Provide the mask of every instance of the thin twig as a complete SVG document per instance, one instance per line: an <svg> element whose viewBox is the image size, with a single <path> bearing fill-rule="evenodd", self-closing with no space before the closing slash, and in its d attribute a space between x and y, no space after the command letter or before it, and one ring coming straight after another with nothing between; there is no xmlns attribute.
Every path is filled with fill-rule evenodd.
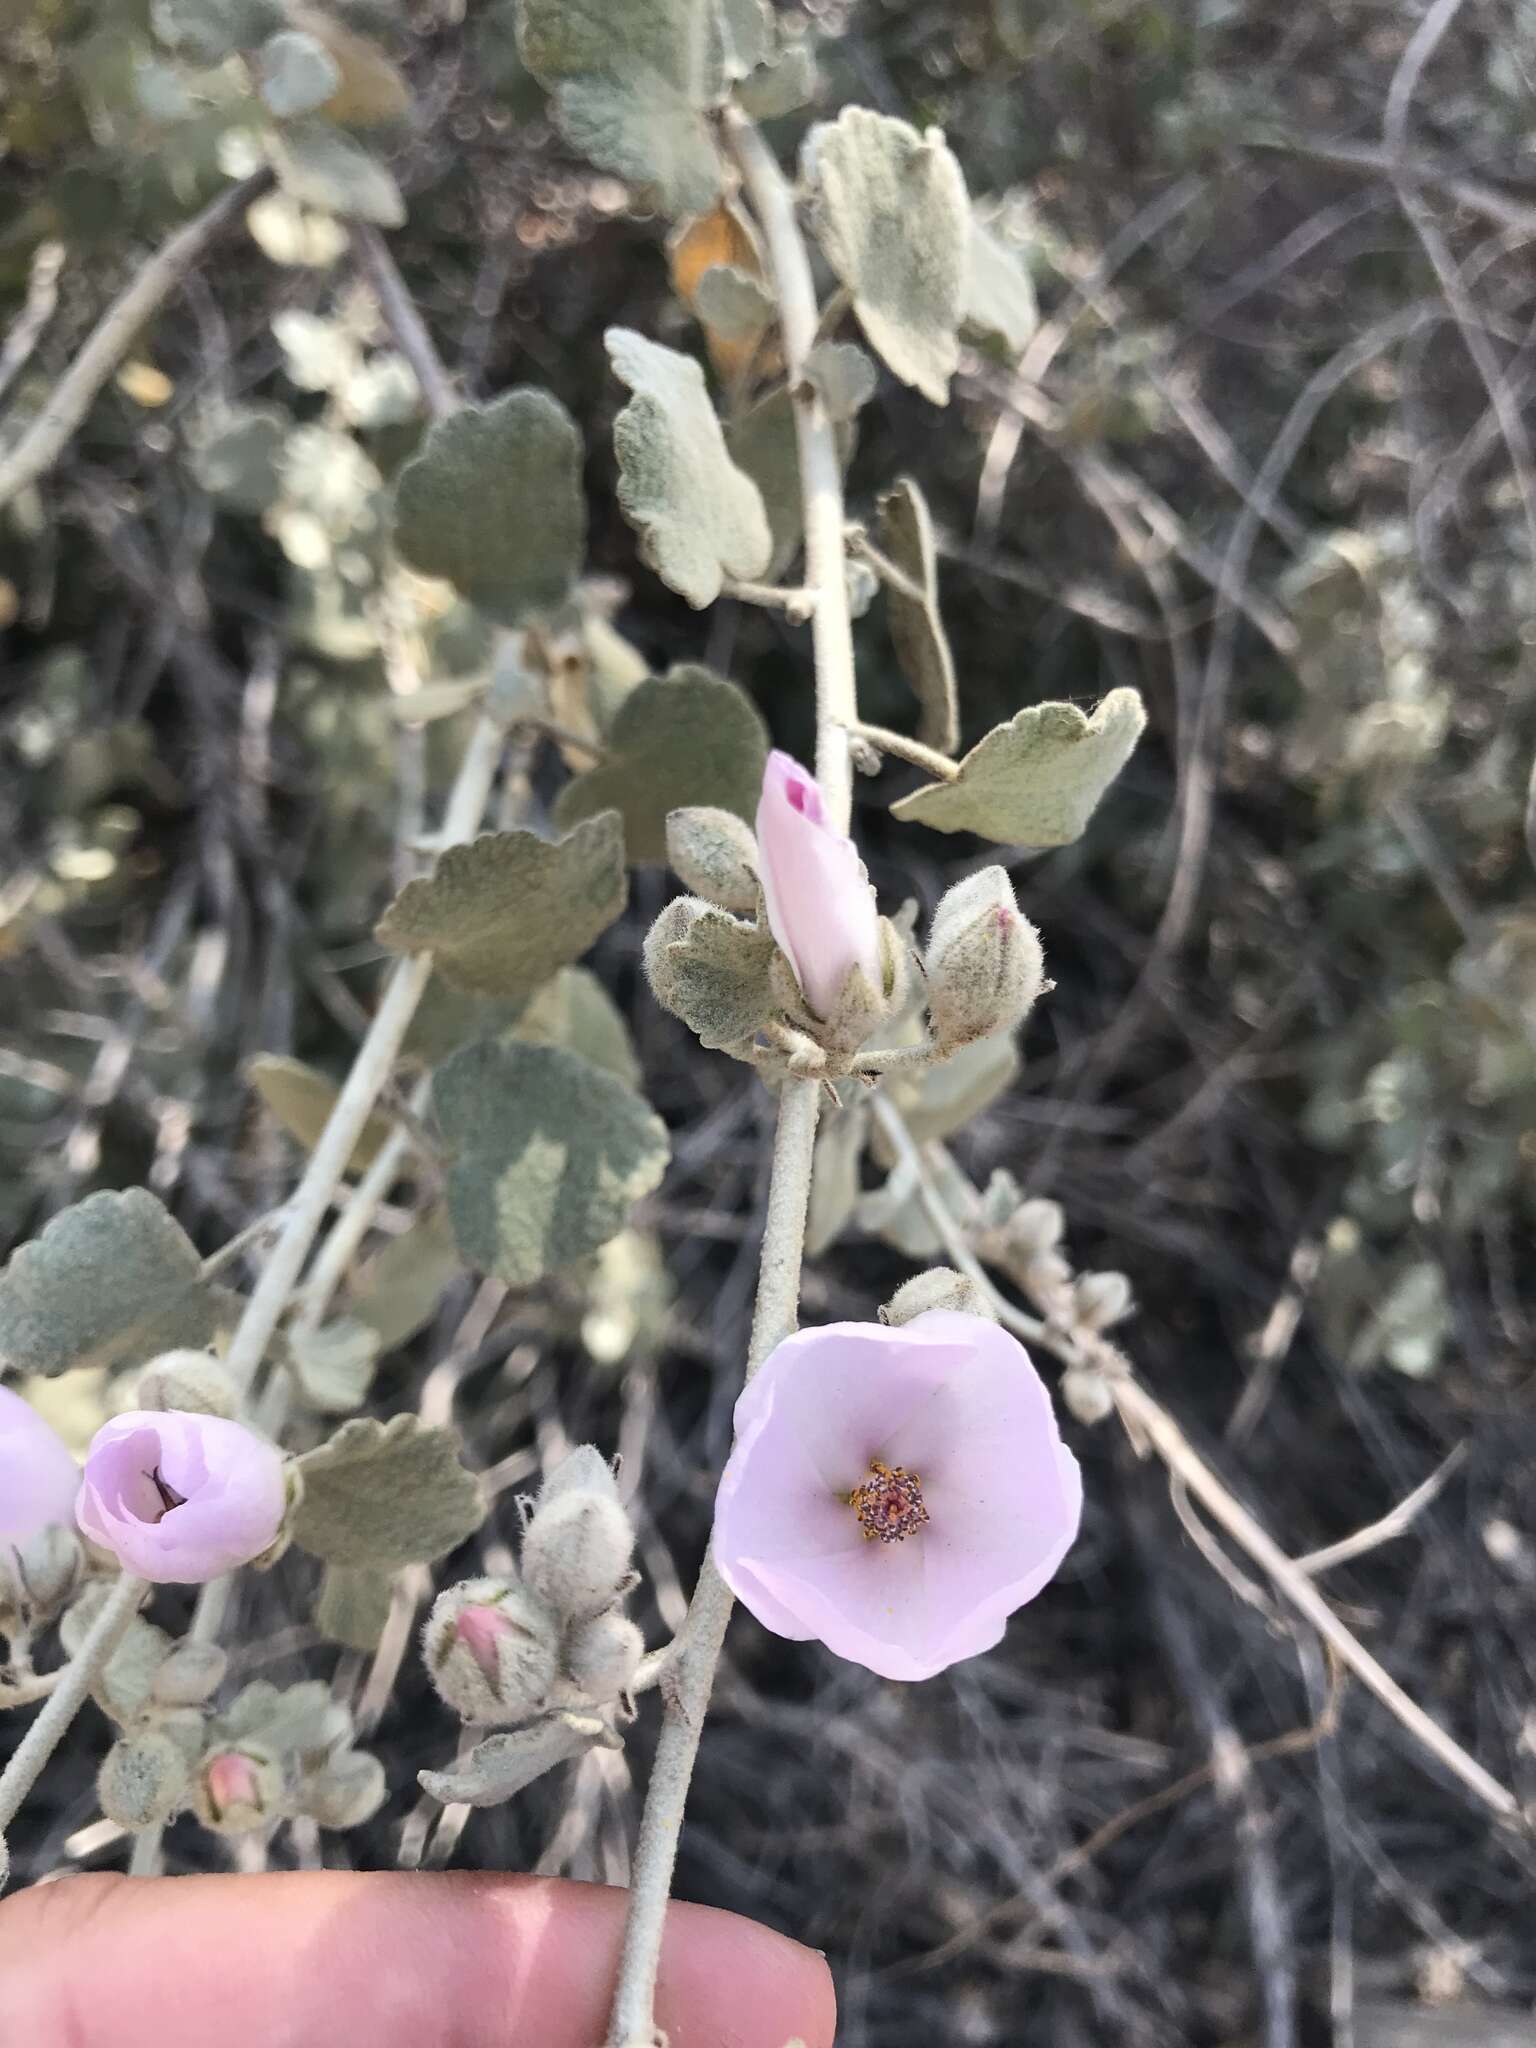
<svg viewBox="0 0 1536 2048"><path fill-rule="evenodd" d="M917 767L938 780L953 782L959 778L960 770L953 760L915 739L880 726L859 721L850 728L853 737L866 741L881 752Z"/></svg>
<svg viewBox="0 0 1536 2048"><path fill-rule="evenodd" d="M52 468L143 326L220 237L270 185L273 173L264 169L227 190L177 232L143 266L109 306L78 355L19 439L0 461L0 507Z"/></svg>
<svg viewBox="0 0 1536 2048"><path fill-rule="evenodd" d="M1345 1538L1294 1560L1296 1570L1312 1578L1365 1554L1408 1533L1418 1516L1439 1494L1467 1457L1467 1444L1459 1442L1437 1468L1388 1513Z"/></svg>
<svg viewBox="0 0 1536 2048"><path fill-rule="evenodd" d="M1134 1444L1151 1448L1213 1519L1266 1574L1278 1593L1317 1631L1330 1648L1419 1744L1502 1820L1523 1826L1522 1809L1513 1794L1460 1746L1403 1689L1339 1619L1301 1568L1282 1550L1197 1453L1172 1418L1120 1360L1118 1353L1110 1353L1118 1368L1106 1376L1117 1410ZM873 1110L898 1160L914 1174L927 1213L954 1264L986 1291L1003 1323L1073 1366L1095 1365L1081 1338L1021 1311L997 1289L935 1185L921 1151L896 1107L884 1096L876 1096Z"/></svg>
<svg viewBox="0 0 1536 2048"><path fill-rule="evenodd" d="M58 281L65 254L64 244L56 241L46 241L38 245L31 262L27 294L21 313L7 332L0 348L0 398L4 394L29 359L57 305Z"/></svg>
<svg viewBox="0 0 1536 2048"><path fill-rule="evenodd" d="M394 340L413 371L428 409L436 420L455 411L461 402L379 228L359 223L352 230L354 248L378 298L382 314Z"/></svg>

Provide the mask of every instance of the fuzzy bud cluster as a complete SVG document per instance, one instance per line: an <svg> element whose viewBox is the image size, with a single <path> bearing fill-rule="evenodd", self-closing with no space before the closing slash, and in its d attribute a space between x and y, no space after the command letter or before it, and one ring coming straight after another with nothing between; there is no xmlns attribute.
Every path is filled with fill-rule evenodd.
<svg viewBox="0 0 1536 2048"><path fill-rule="evenodd" d="M644 1651L641 1633L621 1608L635 1581L630 1567L635 1538L610 1468L595 1447L581 1446L548 1477L526 1521L519 1578L472 1578L440 1593L425 1624L422 1649L429 1674L442 1699L467 1721L493 1727L515 1726L583 1701L602 1708L624 1699Z"/></svg>
<svg viewBox="0 0 1536 2048"><path fill-rule="evenodd" d="M978 1316L996 1320L989 1297L977 1283L966 1275L949 1268L936 1268L912 1276L879 1311L879 1322L891 1327L900 1327L932 1309Z"/></svg>

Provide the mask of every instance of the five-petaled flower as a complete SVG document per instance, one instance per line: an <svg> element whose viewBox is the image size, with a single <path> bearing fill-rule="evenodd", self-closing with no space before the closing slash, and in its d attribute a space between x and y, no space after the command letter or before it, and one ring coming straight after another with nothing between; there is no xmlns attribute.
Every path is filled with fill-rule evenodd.
<svg viewBox="0 0 1536 2048"><path fill-rule="evenodd" d="M72 1454L50 1425L19 1395L0 1386L0 1547L23 1546L49 1524L73 1525L75 1502L80 1486L80 1472Z"/></svg>
<svg viewBox="0 0 1536 2048"><path fill-rule="evenodd" d="M83 1533L115 1555L125 1571L154 1582L203 1584L256 1558L276 1541L286 1513L286 1488L282 1456L269 1441L237 1422L199 1412L126 1412L99 1429L87 1452L76 1516Z"/></svg>
<svg viewBox="0 0 1536 2048"><path fill-rule="evenodd" d="M890 1679L921 1680L998 1643L1008 1617L1047 1585L1077 1534L1081 1508L1080 1468L1061 1440L1049 1395L1020 1343L986 1317L934 1309L899 1327L846 1322L802 1331L775 1348L737 1400L737 1440L719 1487L713 1540L716 1563L730 1588L766 1627L792 1640L814 1639Z"/></svg>
<svg viewBox="0 0 1536 2048"><path fill-rule="evenodd" d="M852 840L828 825L820 784L789 755L775 750L768 757L756 820L760 875L773 937L789 961L810 1009L823 1019L832 1017L850 971L859 967L872 991L880 992L883 977L879 920L874 894Z"/></svg>

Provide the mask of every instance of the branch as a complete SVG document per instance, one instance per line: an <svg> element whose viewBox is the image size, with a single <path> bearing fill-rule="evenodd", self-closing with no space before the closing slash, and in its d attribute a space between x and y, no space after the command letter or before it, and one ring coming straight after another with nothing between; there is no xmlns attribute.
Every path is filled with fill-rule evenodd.
<svg viewBox="0 0 1536 2048"><path fill-rule="evenodd" d="M153 315L220 236L271 185L272 172L264 170L221 193L209 206L180 229L139 271L107 309L80 352L15 445L0 460L0 507L52 468L146 321Z"/></svg>
<svg viewBox="0 0 1536 2048"><path fill-rule="evenodd" d="M811 606L816 684L816 770L833 828L847 832L851 818L852 766L849 728L857 721L854 657L846 589L842 481L832 424L801 366L816 340L818 316L811 269L789 184L753 125L734 108L723 116L725 137L742 173L745 193L762 227L779 308L789 384L793 399L806 540L806 597ZM609 2048L655 2048L654 1998L661 1942L686 1800L719 1656L734 1600L707 1553L677 1648L675 1666L663 1685L666 1708L637 1840L619 1974L609 2031ZM796 1080L781 1089L747 1378L795 1327L820 1084Z"/></svg>
<svg viewBox="0 0 1536 2048"><path fill-rule="evenodd" d="M1186 1490L1267 1575L1278 1593L1305 1619L1416 1741L1501 1819L1522 1825L1522 1810L1516 1798L1419 1707L1341 1621L1314 1586L1306 1570L1283 1551L1198 1454L1173 1419L1108 1346L1102 1348L1118 1367L1106 1376L1117 1411L1134 1445L1149 1445ZM955 1266L981 1287L1006 1325L1072 1366L1102 1369L1103 1357L1081 1338L1017 1309L994 1285L958 1221L938 1191L923 1155L900 1113L887 1098L875 1098L875 1115L899 1162L914 1174L928 1215Z"/></svg>
<svg viewBox="0 0 1536 2048"><path fill-rule="evenodd" d="M143 1581L123 1573L117 1580L71 1662L60 1674L42 1709L0 1775L0 1840L85 1700L96 1677L135 1614L146 1587ZM0 1885L4 1882L5 1860L0 1853Z"/></svg>

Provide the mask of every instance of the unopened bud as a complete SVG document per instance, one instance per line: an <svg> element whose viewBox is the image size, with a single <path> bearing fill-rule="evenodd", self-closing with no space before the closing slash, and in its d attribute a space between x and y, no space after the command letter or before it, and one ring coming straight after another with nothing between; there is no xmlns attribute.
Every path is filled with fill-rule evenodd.
<svg viewBox="0 0 1536 2048"><path fill-rule="evenodd" d="M204 1761L192 1784L192 1803L199 1820L217 1832L233 1835L253 1831L281 1816L286 1803L285 1776L279 1758L254 1744L214 1751Z"/></svg>
<svg viewBox="0 0 1536 2048"><path fill-rule="evenodd" d="M956 1312L996 1319L990 1296L968 1276L948 1268L935 1268L908 1279L879 1312L880 1321L891 1326L900 1326L931 1310Z"/></svg>
<svg viewBox="0 0 1536 2048"><path fill-rule="evenodd" d="M138 1410L155 1412L182 1411L233 1419L239 1411L239 1394L223 1365L208 1352L180 1348L150 1360L140 1372L133 1403Z"/></svg>
<svg viewBox="0 0 1536 2048"><path fill-rule="evenodd" d="M937 1042L952 1050L1015 1026L1027 1015L1043 987L1044 961L1038 934L1018 909L1008 875L1001 866L984 868L948 890L935 913L925 957L930 1022Z"/></svg>
<svg viewBox="0 0 1536 2048"><path fill-rule="evenodd" d="M197 1707L210 1698L223 1680L227 1667L227 1655L219 1645L185 1636L177 1642L156 1670L151 1688L151 1696L156 1703L170 1707Z"/></svg>
<svg viewBox="0 0 1536 2048"><path fill-rule="evenodd" d="M1065 1371L1059 1384L1063 1403L1079 1422L1091 1426L1104 1420L1113 1412L1114 1402L1109 1383L1101 1372L1087 1368L1074 1366Z"/></svg>
<svg viewBox="0 0 1536 2048"><path fill-rule="evenodd" d="M298 1806L326 1829L340 1830L362 1825L383 1805L387 1790L384 1768L378 1758L365 1751L348 1750L329 1760L325 1766L304 1781L297 1796Z"/></svg>
<svg viewBox="0 0 1536 2048"><path fill-rule="evenodd" d="M528 1587L566 1621L582 1620L600 1613L618 1598L627 1580L634 1537L627 1515L612 1493L579 1490L563 1491L538 1508L528 1526L523 1545L522 1570Z"/></svg>
<svg viewBox="0 0 1536 2048"><path fill-rule="evenodd" d="M1021 1250L1031 1253L1039 1253L1054 1249L1061 1241L1065 1233L1065 1215L1060 1203L1044 1198L1032 1198L1022 1203L1006 1227L1009 1240Z"/></svg>
<svg viewBox="0 0 1536 2048"><path fill-rule="evenodd" d="M137 1830L170 1820L185 1804L189 1775L188 1763L179 1745L158 1730L148 1730L116 1742L107 1753L98 1776L98 1795L103 1815L120 1827Z"/></svg>
<svg viewBox="0 0 1536 2048"><path fill-rule="evenodd" d="M546 1475L537 1498L537 1508L542 1509L562 1494L576 1492L600 1494L618 1504L620 1496L613 1469L595 1445L587 1444L574 1449Z"/></svg>
<svg viewBox="0 0 1536 2048"><path fill-rule="evenodd" d="M502 1579L485 1578L462 1582L445 1590L434 1604L424 1630L423 1649L428 1672L440 1696L466 1720L495 1726L522 1720L541 1708L557 1676L557 1625L547 1606L520 1584Z"/></svg>
<svg viewBox="0 0 1536 2048"><path fill-rule="evenodd" d="M1127 1276L1117 1271L1086 1273L1077 1279L1074 1288L1074 1305L1078 1326L1090 1331L1101 1331L1124 1319L1133 1307L1132 1286Z"/></svg>
<svg viewBox="0 0 1536 2048"><path fill-rule="evenodd" d="M666 841L670 864L687 888L706 901L726 910L749 914L756 911L758 898L757 845L751 829L736 814L707 805L672 810L666 820Z"/></svg>
<svg viewBox="0 0 1536 2048"><path fill-rule="evenodd" d="M81 1545L74 1531L60 1524L47 1524L15 1545L0 1545L0 1617L32 1626L56 1617L73 1597L84 1564Z"/></svg>
<svg viewBox="0 0 1536 2048"><path fill-rule="evenodd" d="M566 1669L573 1683L591 1700L606 1704L628 1691L644 1652L644 1639L637 1625L617 1611L604 1613L580 1625L571 1633L566 1652Z"/></svg>

